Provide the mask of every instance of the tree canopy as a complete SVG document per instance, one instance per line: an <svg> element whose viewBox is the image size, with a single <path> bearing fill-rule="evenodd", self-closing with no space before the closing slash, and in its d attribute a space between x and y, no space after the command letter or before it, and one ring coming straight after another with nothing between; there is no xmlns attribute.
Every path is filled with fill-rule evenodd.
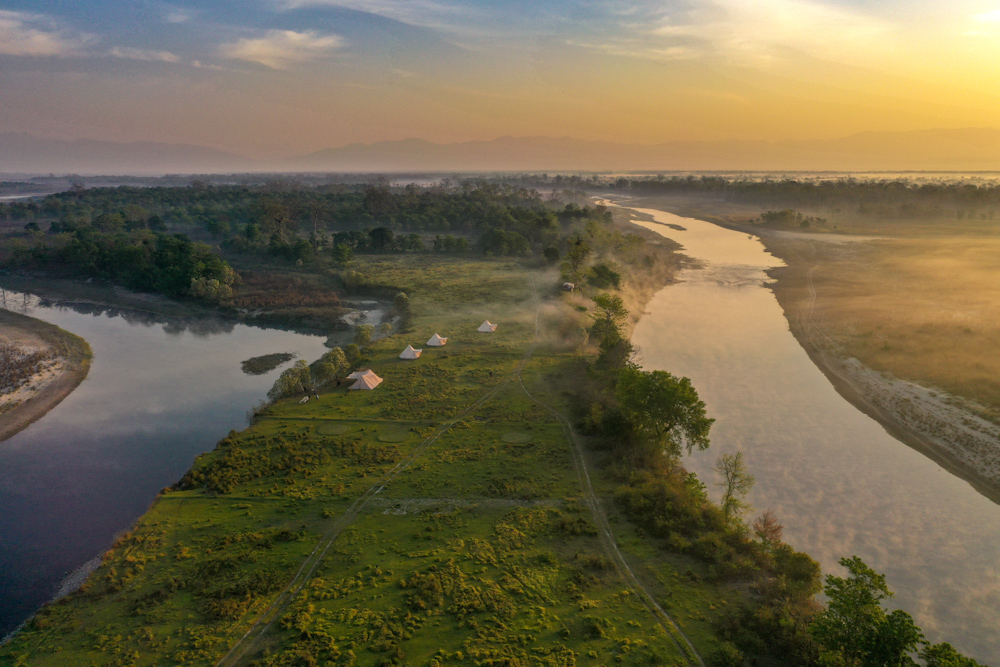
<svg viewBox="0 0 1000 667"><path fill-rule="evenodd" d="M625 368L619 375L616 392L616 398L637 434L650 443L661 448L668 458L677 459L685 447L689 454L694 449L705 450L709 445L709 431L715 420L706 416L704 401L700 400L688 377L678 378L665 371L646 371L634 368Z"/></svg>
<svg viewBox="0 0 1000 667"><path fill-rule="evenodd" d="M923 636L910 615L902 610L895 610L888 614L881 604L893 596L886 583L885 576L874 571L858 557L840 559L840 564L848 570L849 576L845 578L829 575L825 579L824 593L830 598L827 608L816 617L811 626L811 634L826 651L827 662L852 667L903 667L915 664L910 656L922 642Z"/></svg>

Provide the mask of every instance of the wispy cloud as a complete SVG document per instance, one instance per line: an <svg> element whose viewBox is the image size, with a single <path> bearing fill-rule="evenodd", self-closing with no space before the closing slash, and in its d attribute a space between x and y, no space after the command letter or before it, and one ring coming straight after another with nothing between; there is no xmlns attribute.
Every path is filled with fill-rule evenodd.
<svg viewBox="0 0 1000 667"><path fill-rule="evenodd" d="M890 27L878 18L814 0L695 0L686 9L663 16L652 34L673 44L698 49L707 54L718 54L742 60L760 61L772 59L789 50L821 56L827 59L851 60L862 54L871 58L873 48L891 48L892 38Z"/></svg>
<svg viewBox="0 0 1000 667"><path fill-rule="evenodd" d="M158 62L176 63L180 62L180 57L177 55L168 51L163 51L125 47L115 47L110 50L110 55L118 58L143 61Z"/></svg>
<svg viewBox="0 0 1000 667"><path fill-rule="evenodd" d="M325 58L345 44L343 38L334 34L322 34L316 31L271 30L261 37L241 39L235 42L224 44L219 47L219 53L225 58L256 62L272 69L287 69L293 65Z"/></svg>
<svg viewBox="0 0 1000 667"><path fill-rule="evenodd" d="M494 13L482 10L473 10L455 3L443 2L436 0L271 0L281 9L290 10L308 7L338 7L380 16L413 26L436 29L448 33L479 33L483 28L483 23L490 23L486 18ZM502 26L494 24L494 30Z"/></svg>
<svg viewBox="0 0 1000 667"><path fill-rule="evenodd" d="M47 57L76 55L95 40L94 36L71 30L61 25L50 17L44 15L18 11L0 10L0 55Z"/></svg>

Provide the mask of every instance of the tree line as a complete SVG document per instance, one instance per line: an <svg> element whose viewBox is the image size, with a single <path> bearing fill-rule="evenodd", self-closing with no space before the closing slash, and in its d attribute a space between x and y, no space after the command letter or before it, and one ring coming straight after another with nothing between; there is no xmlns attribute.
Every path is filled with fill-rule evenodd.
<svg viewBox="0 0 1000 667"><path fill-rule="evenodd" d="M747 518L753 508L745 501L755 482L740 453L720 455L715 465L722 502L711 503L706 486L680 462L683 454L710 447L709 433L713 423L690 380L664 371L646 371L636 361L635 349L624 333L629 314L620 295L605 293L594 296L589 337L599 352L590 369L595 380L587 394L577 397L581 429L595 437L607 453L605 463L620 483L614 499L627 517L648 533L661 539L668 549L688 555L705 565L709 577L717 582L738 582L749 591L723 615L716 628L725 640L713 660L726 667L773 664L833 667L901 667L918 665L917 657L928 667L980 667L975 660L962 655L947 643L928 643L911 616L903 610L886 611L883 603L893 596L884 579L856 556L840 560L849 576L828 575L821 586L819 564L805 553L797 552L782 541L782 526L773 511L764 511L750 522ZM829 602L823 607L813 597L822 589Z"/></svg>

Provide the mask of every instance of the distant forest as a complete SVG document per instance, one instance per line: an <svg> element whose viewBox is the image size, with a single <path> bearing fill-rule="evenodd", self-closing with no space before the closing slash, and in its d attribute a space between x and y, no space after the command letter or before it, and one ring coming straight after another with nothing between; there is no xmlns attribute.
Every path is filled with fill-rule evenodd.
<svg viewBox="0 0 1000 667"><path fill-rule="evenodd" d="M370 184L309 186L287 180L256 185L215 185L199 182L187 187L75 187L39 200L0 204L0 219L16 231L4 237L1 250L6 267L102 278L135 289L220 302L229 300L239 279L222 256L235 260L243 256L308 265L320 260L345 265L355 253L476 252L496 256L538 256L554 263L568 245L564 234L575 222L608 222L612 215L602 208L544 200L537 191L509 183L470 181L433 187L392 187L384 179Z"/></svg>
<svg viewBox="0 0 1000 667"><path fill-rule="evenodd" d="M738 203L753 204L771 208L802 207L886 218L913 219L917 218L992 219L1000 216L1000 182L914 182L900 179L884 180L865 180L850 178L814 179L763 179L704 175L639 177L569 176L530 176L517 177L514 182L535 188L577 191L613 191L645 196L672 195L701 195Z"/></svg>

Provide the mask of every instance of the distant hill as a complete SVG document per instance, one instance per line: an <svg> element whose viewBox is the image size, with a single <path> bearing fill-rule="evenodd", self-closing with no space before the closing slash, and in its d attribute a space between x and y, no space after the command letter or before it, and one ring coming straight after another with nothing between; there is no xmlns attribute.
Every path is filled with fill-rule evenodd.
<svg viewBox="0 0 1000 667"><path fill-rule="evenodd" d="M495 171L541 170L558 171L675 170L854 170L1000 170L1000 129L962 129L901 132L871 132L830 140L767 142L763 141L677 141L650 145L589 141L566 137L502 137L495 140L440 144L418 139L349 145L319 151L287 161L286 168L302 170L339 171Z"/></svg>
<svg viewBox="0 0 1000 667"><path fill-rule="evenodd" d="M0 133L0 173L38 173L122 174L151 175L169 173L213 173L252 170L255 166L252 161L244 157L215 149L195 145L148 142L125 143L89 140L69 141L39 138L26 133Z"/></svg>
<svg viewBox="0 0 1000 667"><path fill-rule="evenodd" d="M946 129L899 132L868 132L837 139L770 142L738 140L718 141L676 141L650 145L582 140L570 137L503 137L491 140L439 144L421 139L349 144L275 162L256 162L242 156L202 146L147 142L123 143L87 140L68 141L44 139L21 133L0 134L0 172L12 173L109 174L219 173L279 171L384 172L607 171L708 171L712 170L809 171L977 171L1000 170L1000 129Z"/></svg>

